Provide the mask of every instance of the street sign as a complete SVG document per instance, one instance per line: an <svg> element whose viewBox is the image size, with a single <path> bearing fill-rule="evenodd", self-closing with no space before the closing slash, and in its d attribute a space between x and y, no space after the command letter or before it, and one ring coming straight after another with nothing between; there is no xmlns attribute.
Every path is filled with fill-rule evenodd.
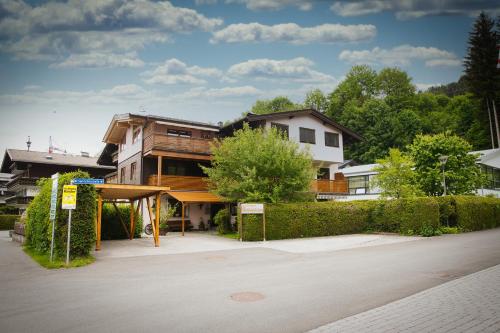
<svg viewBox="0 0 500 333"><path fill-rule="evenodd" d="M75 178L72 183L75 185L92 184L104 184L104 179L85 178Z"/></svg>
<svg viewBox="0 0 500 333"><path fill-rule="evenodd" d="M51 221L55 220L56 215L57 201L58 181L59 174L57 173L53 175L52 176L52 181L51 198L50 211L50 215L49 217Z"/></svg>
<svg viewBox="0 0 500 333"><path fill-rule="evenodd" d="M73 210L71 209L76 209L77 189L77 185L64 185L63 189L62 200L62 209L68 209Z"/></svg>
<svg viewBox="0 0 500 333"><path fill-rule="evenodd" d="M254 203L250 204L248 203L246 204L241 204L240 209L241 207L241 214L263 214L264 212L264 204L260 203Z"/></svg>

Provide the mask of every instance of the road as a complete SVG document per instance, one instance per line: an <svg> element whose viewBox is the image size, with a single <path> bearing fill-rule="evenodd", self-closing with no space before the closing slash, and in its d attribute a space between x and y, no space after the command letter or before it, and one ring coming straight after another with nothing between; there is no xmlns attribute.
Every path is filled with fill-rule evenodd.
<svg viewBox="0 0 500 333"><path fill-rule="evenodd" d="M263 248L255 248L184 254L102 259L87 267L65 270L45 270L26 257L17 244L0 239L0 332L261 332L303 332L388 303L465 275L500 264L500 229L486 231L437 237L417 241L337 251L299 254ZM253 302L234 301L230 295L241 292L254 292L261 298Z"/></svg>

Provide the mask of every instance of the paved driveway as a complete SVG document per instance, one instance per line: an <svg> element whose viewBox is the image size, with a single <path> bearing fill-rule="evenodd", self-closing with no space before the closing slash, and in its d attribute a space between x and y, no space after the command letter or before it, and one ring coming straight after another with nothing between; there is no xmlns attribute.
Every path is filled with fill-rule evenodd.
<svg viewBox="0 0 500 333"><path fill-rule="evenodd" d="M195 232L187 232L184 237L179 233L169 233L165 236L160 236L160 248L154 248L152 237L130 240L102 241L101 251L94 253L98 259L131 257L140 256L197 253L203 253L214 251L260 248L272 249L292 253L309 253L329 251L335 251L354 248L381 245L420 240L424 239L420 237L408 237L396 235L378 234L363 234L284 240L278 240L262 242L241 242L237 240L221 237L214 234Z"/></svg>
<svg viewBox="0 0 500 333"><path fill-rule="evenodd" d="M415 241L331 251L293 253L266 248L248 248L206 252L104 259L86 267L64 270L45 270L35 264L12 242L0 241L0 332L257 332L303 332L386 304L468 274L500 264L500 229L487 231L428 238Z"/></svg>

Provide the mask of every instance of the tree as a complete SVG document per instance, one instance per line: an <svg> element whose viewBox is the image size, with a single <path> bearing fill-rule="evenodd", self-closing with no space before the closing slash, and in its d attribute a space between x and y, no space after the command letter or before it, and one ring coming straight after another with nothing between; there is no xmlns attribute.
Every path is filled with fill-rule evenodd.
<svg viewBox="0 0 500 333"><path fill-rule="evenodd" d="M444 166L444 172L446 181L447 193L452 194L468 194L472 193L480 186L481 182L480 168L475 162L476 156L469 154L472 148L468 142L461 138L448 132L435 135L417 135L414 141L408 148L411 156L415 164L415 169L420 187L427 195L438 196L443 194L443 167L439 159L440 156L448 156L448 160Z"/></svg>
<svg viewBox="0 0 500 333"><path fill-rule="evenodd" d="M397 68L384 68L378 73L377 78L378 86L380 90L380 94L385 97L386 103L390 105L401 109L405 107L410 99L415 95L415 87L412 83L410 78L407 73Z"/></svg>
<svg viewBox="0 0 500 333"><path fill-rule="evenodd" d="M278 96L273 99L269 100L257 100L252 107L250 112L256 114L265 114L279 112L284 111L288 111L296 109L299 109L303 106L293 103L288 97L282 96Z"/></svg>
<svg viewBox="0 0 500 333"><path fill-rule="evenodd" d="M444 94L448 96L448 97L452 97L466 94L470 92L468 84L467 84L465 76L461 76L457 82L452 82L446 85L434 86L427 89L427 93L438 94Z"/></svg>
<svg viewBox="0 0 500 333"><path fill-rule="evenodd" d="M326 97L321 90L317 89L310 91L307 93L303 104L304 104L305 107L312 108L316 109L316 110L324 113L328 107L328 101Z"/></svg>
<svg viewBox="0 0 500 333"><path fill-rule="evenodd" d="M210 187L212 191L232 201L251 202L249 201L278 202L297 200L302 192L308 191L312 180L315 176L316 170L313 166L311 155L307 150L301 150L296 142L285 140L281 132L275 128L267 129L250 129L248 125L244 125L244 128L235 132L233 137L227 137L212 146L213 159L211 167L201 167L209 178Z"/></svg>
<svg viewBox="0 0 500 333"><path fill-rule="evenodd" d="M352 103L357 106L362 106L364 102L378 95L379 87L378 89L377 73L371 67L364 65L357 66L353 66L346 77L328 97L329 105L326 114L332 118L338 119L342 116L347 104Z"/></svg>
<svg viewBox="0 0 500 333"><path fill-rule="evenodd" d="M498 51L496 47L500 42L500 33L495 32L495 21L482 11L476 20L468 42L469 45L467 54L464 61L466 78L470 90L483 102L485 111L483 115L487 113L491 136L492 148L495 146L494 139L494 134L496 131L497 147L500 143L500 132L496 110L495 100L500 89L500 70L496 68L498 56ZM486 120L482 121L486 124Z"/></svg>
<svg viewBox="0 0 500 333"><path fill-rule="evenodd" d="M372 186L380 188L382 197L399 198L412 197L424 194L419 188L416 181L416 174L413 168L414 164L410 157L404 154L398 149L390 149L387 157L377 160L378 165L373 169L378 173L373 180Z"/></svg>

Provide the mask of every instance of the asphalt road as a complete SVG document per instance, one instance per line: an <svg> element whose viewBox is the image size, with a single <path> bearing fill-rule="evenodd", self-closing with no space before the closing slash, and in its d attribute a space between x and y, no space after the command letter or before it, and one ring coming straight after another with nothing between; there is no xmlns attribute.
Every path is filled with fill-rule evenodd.
<svg viewBox="0 0 500 333"><path fill-rule="evenodd" d="M264 248L221 251L206 253L107 259L98 260L94 265L76 269L49 271L39 267L21 251L17 244L0 239L0 332L303 332L331 322L402 298L461 276L500 264L500 229L480 232L436 237L419 241L330 252L295 254ZM239 302L231 299L231 294L240 292L254 292L262 294L265 298L252 302Z"/></svg>

